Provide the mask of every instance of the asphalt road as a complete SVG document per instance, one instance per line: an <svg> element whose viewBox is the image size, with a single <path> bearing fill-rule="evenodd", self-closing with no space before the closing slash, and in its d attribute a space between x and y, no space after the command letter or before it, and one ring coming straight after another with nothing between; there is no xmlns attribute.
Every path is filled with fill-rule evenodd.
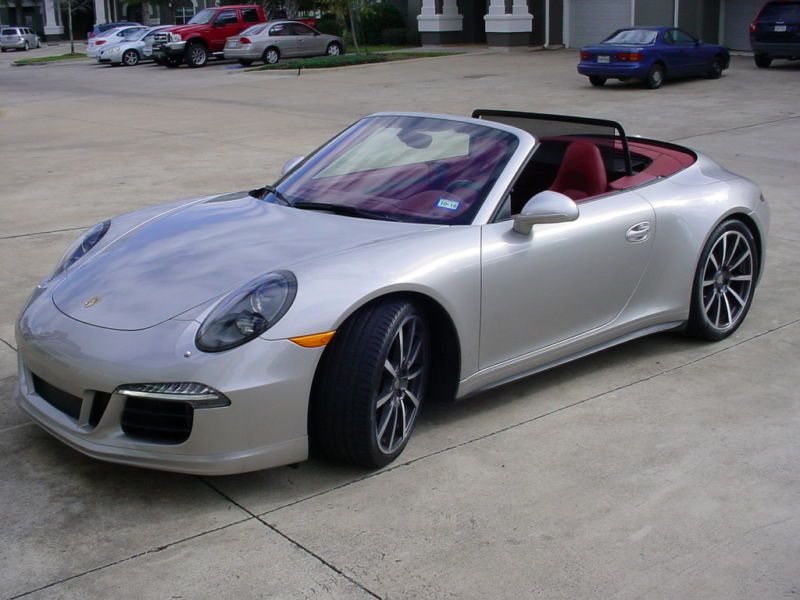
<svg viewBox="0 0 800 600"><path fill-rule="evenodd" d="M575 73L574 51L471 54L322 72L247 74L227 63L203 69L111 68L86 61L31 67L9 66L21 53L0 54L0 567L0 597L71 598L310 598L786 598L800 594L800 375L796 366L800 350L800 211L796 197L800 184L800 104L796 101L800 64L757 70L749 59L737 57L722 79L669 83L656 92L628 84L595 89ZM286 159L309 151L364 113L394 109L465 114L480 106L614 118L623 122L629 132L674 141L697 148L761 185L773 209L766 271L748 319L735 335L719 344L700 344L675 335L655 335L447 407L429 406L402 460L376 474L320 461L233 477L199 478L108 465L81 456L31 424L11 400L17 375L13 322L26 296L80 230L114 214L183 197L251 188L274 180Z"/></svg>

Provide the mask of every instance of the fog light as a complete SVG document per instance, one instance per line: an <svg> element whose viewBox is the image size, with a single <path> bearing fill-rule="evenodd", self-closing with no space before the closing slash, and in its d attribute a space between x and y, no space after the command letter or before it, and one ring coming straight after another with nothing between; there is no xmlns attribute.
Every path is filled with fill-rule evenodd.
<svg viewBox="0 0 800 600"><path fill-rule="evenodd" d="M190 382L178 382L174 383L152 383L123 385L114 392L124 396L160 400L170 400L187 402L197 409L204 408L217 408L229 406L231 402L226 396L210 387L203 384Z"/></svg>

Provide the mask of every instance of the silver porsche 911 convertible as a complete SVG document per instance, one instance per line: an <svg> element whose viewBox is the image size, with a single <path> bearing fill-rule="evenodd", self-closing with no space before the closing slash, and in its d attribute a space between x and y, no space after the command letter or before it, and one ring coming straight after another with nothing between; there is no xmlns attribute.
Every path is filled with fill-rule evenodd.
<svg viewBox="0 0 800 600"><path fill-rule="evenodd" d="M621 126L611 121L480 109L471 118L415 113L380 113L363 118L308 156L290 161L275 186L163 205L116 217L92 227L71 246L53 273L39 284L21 313L16 332L19 351L18 403L42 427L72 447L98 459L180 472L222 475L302 462L312 450L369 468L386 465L404 451L423 403L467 396L646 334L676 329L712 342L732 334L747 316L764 262L769 210L758 186L688 148L644 138L627 138Z"/></svg>

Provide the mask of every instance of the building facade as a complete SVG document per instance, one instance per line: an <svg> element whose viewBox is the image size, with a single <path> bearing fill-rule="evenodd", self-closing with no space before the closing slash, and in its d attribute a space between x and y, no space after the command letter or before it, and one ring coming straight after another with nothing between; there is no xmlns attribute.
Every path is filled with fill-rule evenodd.
<svg viewBox="0 0 800 600"><path fill-rule="evenodd" d="M706 41L725 45L734 50L749 50L748 25L766 0L390 0L406 15L408 26L419 31L423 44L485 43L491 46L506 46L575 47L598 42L618 28L642 25L670 25L679 27Z"/></svg>

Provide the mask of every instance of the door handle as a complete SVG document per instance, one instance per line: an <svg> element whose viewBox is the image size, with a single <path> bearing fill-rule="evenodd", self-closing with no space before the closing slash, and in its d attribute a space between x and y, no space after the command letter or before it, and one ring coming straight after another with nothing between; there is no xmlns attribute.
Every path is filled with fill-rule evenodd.
<svg viewBox="0 0 800 600"><path fill-rule="evenodd" d="M651 226L649 221L643 221L631 226L627 231L625 235L627 241L634 243L645 241L649 236Z"/></svg>

